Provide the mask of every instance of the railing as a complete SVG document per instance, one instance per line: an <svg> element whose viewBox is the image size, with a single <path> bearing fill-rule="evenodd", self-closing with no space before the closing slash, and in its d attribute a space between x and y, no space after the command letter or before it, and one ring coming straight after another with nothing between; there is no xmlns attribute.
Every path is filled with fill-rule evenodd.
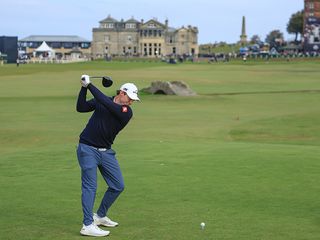
<svg viewBox="0 0 320 240"><path fill-rule="evenodd" d="M88 58L80 58L76 59L29 59L24 61L20 61L20 63L37 64L51 64L53 63L58 64L56 63L61 64L72 63L79 62L83 62L92 61Z"/></svg>

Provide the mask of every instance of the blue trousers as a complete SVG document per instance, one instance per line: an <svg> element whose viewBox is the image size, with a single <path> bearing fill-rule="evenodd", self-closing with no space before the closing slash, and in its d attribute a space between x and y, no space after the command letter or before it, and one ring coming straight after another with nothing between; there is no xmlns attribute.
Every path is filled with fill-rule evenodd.
<svg viewBox="0 0 320 240"><path fill-rule="evenodd" d="M100 151L93 147L89 146L85 144L79 143L77 150L77 155L80 167L81 167L82 191L82 206L84 218L83 219L83 224L87 226L93 222L93 210L97 187L97 168L99 168L100 172L108 186L97 212L98 216L102 217L106 216L108 210L120 194L124 189L124 183L122 174L117 160L115 156L115 152L111 149L104 151Z"/></svg>

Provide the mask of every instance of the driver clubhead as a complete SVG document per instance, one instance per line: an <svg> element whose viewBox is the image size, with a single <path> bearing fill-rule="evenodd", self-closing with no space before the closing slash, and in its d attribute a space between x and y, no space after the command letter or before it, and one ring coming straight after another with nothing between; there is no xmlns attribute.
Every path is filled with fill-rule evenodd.
<svg viewBox="0 0 320 240"><path fill-rule="evenodd" d="M107 88L111 86L112 86L113 82L111 78L112 77L110 77L104 76L106 77L102 77L102 85Z"/></svg>

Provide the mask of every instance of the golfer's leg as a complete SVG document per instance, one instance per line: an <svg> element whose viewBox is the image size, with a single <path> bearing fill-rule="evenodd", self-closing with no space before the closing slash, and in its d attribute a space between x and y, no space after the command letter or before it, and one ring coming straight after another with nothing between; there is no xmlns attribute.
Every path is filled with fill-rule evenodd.
<svg viewBox="0 0 320 240"><path fill-rule="evenodd" d="M111 149L103 153L103 157L101 166L99 166L99 169L104 179L109 187L105 193L99 208L97 212L98 216L102 217L106 216L108 210L124 189L124 182L120 167L116 158L115 157L115 152Z"/></svg>
<svg viewBox="0 0 320 240"><path fill-rule="evenodd" d="M97 162L95 158L95 153L91 151L89 146L83 144L79 144L77 152L78 160L81 168L82 190L82 206L84 218L83 219L83 224L87 226L93 222L93 209L95 198L97 186Z"/></svg>

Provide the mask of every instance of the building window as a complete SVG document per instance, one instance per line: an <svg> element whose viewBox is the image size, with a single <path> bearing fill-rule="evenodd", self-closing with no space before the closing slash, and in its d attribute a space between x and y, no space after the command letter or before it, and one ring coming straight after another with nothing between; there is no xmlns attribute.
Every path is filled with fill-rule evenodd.
<svg viewBox="0 0 320 240"><path fill-rule="evenodd" d="M137 48L135 46L134 48L134 54L138 53L137 52Z"/></svg>
<svg viewBox="0 0 320 240"><path fill-rule="evenodd" d="M148 44L144 43L144 47L147 47L147 45Z"/></svg>
<svg viewBox="0 0 320 240"><path fill-rule="evenodd" d="M104 38L105 42L109 42L110 40L110 35L105 35Z"/></svg>
<svg viewBox="0 0 320 240"><path fill-rule="evenodd" d="M90 47L90 43L81 43L81 48L86 49Z"/></svg>
<svg viewBox="0 0 320 240"><path fill-rule="evenodd" d="M123 54L127 53L126 52L126 48L124 46L123 48Z"/></svg>
<svg viewBox="0 0 320 240"><path fill-rule="evenodd" d="M157 26L153 23L149 23L148 26L148 28L155 28Z"/></svg>
<svg viewBox="0 0 320 240"><path fill-rule="evenodd" d="M172 52L174 54L176 54L176 47L173 47Z"/></svg>
<svg viewBox="0 0 320 240"><path fill-rule="evenodd" d="M157 30L153 30L153 36L156 37L157 37Z"/></svg>
<svg viewBox="0 0 320 240"><path fill-rule="evenodd" d="M314 9L314 4L315 3L311 2L309 4L309 9L312 10Z"/></svg>
<svg viewBox="0 0 320 240"><path fill-rule="evenodd" d="M61 48L61 43L59 42L52 42L50 45L50 47L55 48Z"/></svg>
<svg viewBox="0 0 320 240"><path fill-rule="evenodd" d="M147 48L145 46L144 51L144 56L147 56Z"/></svg>
<svg viewBox="0 0 320 240"><path fill-rule="evenodd" d="M130 34L128 37L127 35L127 40L130 42L132 42L132 36Z"/></svg>
<svg viewBox="0 0 320 240"><path fill-rule="evenodd" d="M73 43L69 42L66 42L63 44L64 48L68 48L68 49L73 47Z"/></svg>
<svg viewBox="0 0 320 240"><path fill-rule="evenodd" d="M132 29L136 28L136 24L132 23L127 23L126 25L125 23L125 28L128 29Z"/></svg>
<svg viewBox="0 0 320 240"><path fill-rule="evenodd" d="M148 32L148 36L152 36L152 30L149 30Z"/></svg>
<svg viewBox="0 0 320 240"><path fill-rule="evenodd" d="M308 17L313 17L314 15L313 11L312 13L311 11L308 15L310 16Z"/></svg>
<svg viewBox="0 0 320 240"><path fill-rule="evenodd" d="M160 30L158 30L158 34L160 38L162 35L162 31Z"/></svg>
<svg viewBox="0 0 320 240"><path fill-rule="evenodd" d="M39 47L41 43L39 42L30 42L29 45L30 48L38 48Z"/></svg>
<svg viewBox="0 0 320 240"><path fill-rule="evenodd" d="M159 50L158 54L161 55L161 48L159 46Z"/></svg>
<svg viewBox="0 0 320 240"><path fill-rule="evenodd" d="M106 25L105 23L105 28L110 28L108 29L114 28L114 23L107 23Z"/></svg>
<svg viewBox="0 0 320 240"><path fill-rule="evenodd" d="M174 37L170 36L169 41L169 43L173 43L173 38Z"/></svg>
<svg viewBox="0 0 320 240"><path fill-rule="evenodd" d="M152 53L152 48L149 48L149 54L151 57Z"/></svg>

